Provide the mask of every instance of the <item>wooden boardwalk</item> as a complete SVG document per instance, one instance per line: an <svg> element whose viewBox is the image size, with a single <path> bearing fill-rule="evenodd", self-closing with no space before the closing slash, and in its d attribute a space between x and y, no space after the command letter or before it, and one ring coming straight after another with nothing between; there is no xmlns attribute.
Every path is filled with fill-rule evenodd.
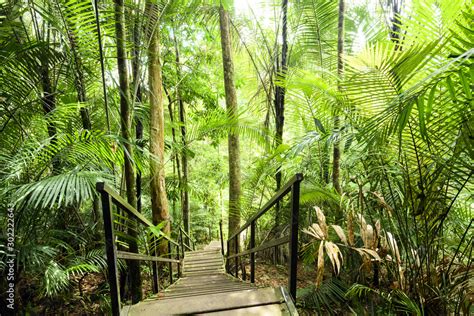
<svg viewBox="0 0 474 316"><path fill-rule="evenodd" d="M155 297L141 302L135 305L126 307L122 310L122 315L151 315L270 315L297 315L290 298L285 299L286 295L281 288L259 288L249 283L245 283L225 273L219 242L213 240L204 250L188 252L185 254L183 276L179 280Z"/></svg>

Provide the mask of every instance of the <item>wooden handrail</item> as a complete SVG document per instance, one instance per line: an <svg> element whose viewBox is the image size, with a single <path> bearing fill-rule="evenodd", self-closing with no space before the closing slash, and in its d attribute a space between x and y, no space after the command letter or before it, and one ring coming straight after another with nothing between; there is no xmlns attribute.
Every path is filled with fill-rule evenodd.
<svg viewBox="0 0 474 316"><path fill-rule="evenodd" d="M251 247L253 248L237 253L239 254L235 254L227 256L227 259L231 259L237 257L244 256L250 254L256 253L269 248L278 246L289 242L290 241L289 236L283 236L285 237L278 238L256 247Z"/></svg>
<svg viewBox="0 0 474 316"><path fill-rule="evenodd" d="M139 214L133 206L132 206L124 199L119 195L109 186L104 182L99 182L96 184L96 188L100 193L104 192L108 194L115 202L116 205L131 215L140 220L143 225L147 226L154 226L151 221L150 221L140 213Z"/></svg>
<svg viewBox="0 0 474 316"><path fill-rule="evenodd" d="M114 200L116 205L125 211L129 214L140 220L141 224L142 224L148 227L154 227L153 223L140 213L136 211L136 209L132 207L129 203L114 191L110 186L103 182L98 182L96 186L98 192L105 192ZM176 246L179 246L178 242L175 241L168 236L164 234L159 236L164 238L168 241Z"/></svg>
<svg viewBox="0 0 474 316"><path fill-rule="evenodd" d="M229 260L234 259L235 273L237 278L239 269L239 258L246 255L250 255L250 282L255 283L255 253L272 247L276 247L285 243L289 243L290 258L289 263L289 267L288 290L294 302L296 302L297 265L298 245L299 205L300 184L303 179L302 173L297 173L256 213L243 225L233 234L227 239L226 270L230 274L230 265ZM291 191L291 206L290 229L290 234L286 236L270 241L262 245L256 246L255 241L256 221L269 210L273 206L284 198ZM239 252L239 240L238 236L250 226L250 249ZM230 254L231 248L233 247L234 253Z"/></svg>
<svg viewBox="0 0 474 316"><path fill-rule="evenodd" d="M184 243L184 246L188 248L191 251L195 250L195 242L190 236L184 229L183 226L178 227L185 236L190 243L192 243L192 247L191 248L191 244L188 244Z"/></svg>
<svg viewBox="0 0 474 316"><path fill-rule="evenodd" d="M232 235L227 239L230 240L238 235L250 226L252 222L256 221L259 218L265 213L274 205L285 195L290 192L292 186L297 182L301 182L303 179L303 174L297 173L269 200L266 204L243 225Z"/></svg>
<svg viewBox="0 0 474 316"><path fill-rule="evenodd" d="M156 294L159 289L159 279L156 263L159 262L169 263L170 283L173 283L173 276L172 263L178 264L178 275L181 275L182 258L184 257L184 252L182 244L178 243L169 236L162 234L153 238L162 237L168 241L168 258L155 256L143 255L135 252L121 251L117 251L116 239L113 227L114 223L114 212L112 212L112 203L129 215L138 220L137 223L146 226L147 228L154 227L153 223L140 213L124 199L109 186L103 182L98 182L95 187L101 196L104 224L106 253L108 269L108 278L111 294L111 299L112 315L120 315L121 306L120 299L120 287L118 283L118 276L117 259L148 261L153 262L152 271L153 269L153 289ZM176 246L176 250L177 259L173 259L172 246Z"/></svg>
<svg viewBox="0 0 474 316"><path fill-rule="evenodd" d="M170 259L168 258L158 257L143 255L135 253L123 251L117 251L117 258L131 260L155 261L158 262L176 263L180 264L180 260Z"/></svg>

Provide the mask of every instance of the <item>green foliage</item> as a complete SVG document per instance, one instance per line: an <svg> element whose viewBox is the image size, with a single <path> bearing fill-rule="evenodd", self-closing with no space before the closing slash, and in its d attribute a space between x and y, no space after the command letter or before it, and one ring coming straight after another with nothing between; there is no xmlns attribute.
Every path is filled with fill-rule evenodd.
<svg viewBox="0 0 474 316"><path fill-rule="evenodd" d="M301 303L299 303L302 307L314 309L319 313L331 315L338 315L346 306L346 297L347 285L335 278L334 278L324 282L318 287L307 288L298 290L297 296Z"/></svg>
<svg viewBox="0 0 474 316"><path fill-rule="evenodd" d="M468 314L471 307L472 249L473 92L474 15L471 1L412 1L404 3L396 18L392 10L397 1L369 1L358 6L346 1L344 75L336 72L338 1L320 0L290 1L288 18L289 42L289 68L284 80L275 72L281 48L281 2L251 0L248 7L234 1L177 1L159 1L145 15L145 1L125 1L128 60L133 66L132 88L134 125L143 124L143 139L132 142L134 167L142 178L142 214L151 219L150 199L149 140L149 99L146 51L152 29L160 32L165 120L165 158L163 165L173 227L182 224L182 192L189 192L192 235L203 244L216 237L219 220L227 221L227 133L237 133L241 136L242 184L242 221L254 214L275 193L275 172L282 171L284 181L298 171L305 174L301 195L301 226L313 228L312 235L300 235L306 267L318 268L318 246L335 244L341 253L337 277L325 274L319 287L302 289L297 292L303 306L324 314L348 312L371 314ZM106 181L123 194L124 141L120 135L119 93L117 78L113 1L99 1L98 9L88 0L2 1L0 13L0 206L14 206L19 290L24 310L38 314L52 312L45 307L79 299L83 306L101 305L106 314L109 301L104 275L106 267L100 206L95 189L96 181ZM225 110L222 63L217 10L221 3L231 14L239 113L230 118ZM129 239L137 242L140 250L149 254L160 240L176 237L161 234L162 222L150 230L139 230L136 238L124 232L135 223L119 212L116 217L118 244L127 248ZM257 241L264 241L288 230L289 202L280 203L281 227L275 227L274 209L259 221ZM283 143L275 147L274 93L277 86L285 88L285 119ZM330 182L333 144L341 143L341 195L335 191ZM314 205L320 205L333 228L315 242L309 243L317 232ZM89 275L99 279L94 295L84 294L81 281ZM0 276L6 272L4 243L6 235L1 233ZM189 165L188 184L182 182L182 159L185 154ZM184 104L184 123L179 119L178 98ZM347 247L340 237L341 230L347 241L353 233L354 244ZM100 63L104 62L105 96L103 91ZM100 55L98 25L102 34L103 60ZM92 128L85 128L83 114L87 112ZM334 115L340 116L340 128L334 129ZM334 256L323 256L323 260L333 264ZM119 261L121 271L127 270L124 261ZM184 141L180 138L182 129L187 131Z"/></svg>

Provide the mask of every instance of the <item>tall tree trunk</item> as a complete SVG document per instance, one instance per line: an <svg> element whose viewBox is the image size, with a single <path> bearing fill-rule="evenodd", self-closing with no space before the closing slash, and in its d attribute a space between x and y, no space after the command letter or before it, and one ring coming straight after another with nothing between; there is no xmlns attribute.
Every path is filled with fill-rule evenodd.
<svg viewBox="0 0 474 316"><path fill-rule="evenodd" d="M181 206L183 222L184 229L189 236L190 230L190 210L189 201L188 178L188 159L187 155L186 124L186 118L185 107L181 96L179 84L181 80L181 75L180 58L178 44L176 36L176 33L173 29L173 37L175 52L175 59L177 76L176 95L176 99L178 103L179 107L179 115L181 126L181 137L182 145L183 149L181 153L182 178L180 182L181 192ZM188 245L190 240L187 240Z"/></svg>
<svg viewBox="0 0 474 316"><path fill-rule="evenodd" d="M165 184L164 159L164 111L162 97L162 79L160 57L159 34L159 29L158 25L152 25L158 21L152 21L151 26L150 43L148 49L148 77L150 96L149 94L150 110L150 153L152 157L150 159L150 172L151 180L150 185L153 221L155 225L164 221L167 223L162 230L167 236L170 232L170 227L169 208ZM157 6L152 0L147 0L147 9L150 19L153 15L158 9ZM168 253L167 242L160 243L160 254Z"/></svg>
<svg viewBox="0 0 474 316"><path fill-rule="evenodd" d="M140 40L141 36L140 27L140 12L139 8L136 8L134 14L133 37L132 71L132 85L134 93L135 102L142 103L142 88L140 80ZM137 207L137 211L141 213L142 203L141 195L142 183L142 177L141 172L137 169L136 178L136 185ZM137 119L135 130L135 137L136 135L137 145L141 148L143 148L143 124L141 119Z"/></svg>
<svg viewBox="0 0 474 316"><path fill-rule="evenodd" d="M75 86L77 94L78 101L81 103L85 103L87 100L86 94L86 90L84 76L84 72L82 64L82 60L77 51L76 43L74 35L71 31L68 31L71 50L73 54L75 62L75 69L76 67L75 76ZM83 129L88 130L92 130L92 124L90 118L89 111L87 107L81 105L80 110L82 125Z"/></svg>
<svg viewBox="0 0 474 316"><path fill-rule="evenodd" d="M387 4L390 5L391 3L391 11L392 13L390 31L390 37L392 41L396 43L396 50L398 50L400 46L400 42L401 20L401 13L403 5L403 0L395 0L393 1L388 1Z"/></svg>
<svg viewBox="0 0 474 316"><path fill-rule="evenodd" d="M344 49L344 23L345 5L344 0L339 0L338 34L337 57L337 68L338 76L342 78L344 71L344 63L343 59ZM333 168L332 179L333 185L336 191L341 195L342 191L340 184L340 160L341 156L340 147L339 137L336 137L334 142L333 153ZM339 134L340 124L339 110L336 106L335 110L334 123L334 132Z"/></svg>
<svg viewBox="0 0 474 316"><path fill-rule="evenodd" d="M275 98L274 102L275 106L275 126L276 130L275 135L275 147L277 148L282 144L283 140L284 116L285 92L285 88L277 84L275 88ZM281 65L277 60L277 73L276 77L279 81L283 81L286 77L287 67L288 44L287 37L287 14L288 0L282 0L282 40ZM275 175L276 185L276 192L281 188L282 175L281 168L279 165ZM280 204L278 203L276 208L275 227L278 227L280 223Z"/></svg>
<svg viewBox="0 0 474 316"><path fill-rule="evenodd" d="M115 0L115 28L117 47L117 65L119 77L120 95L121 125L121 135L124 140L124 146L125 150L124 157L124 171L127 200L133 207L136 207L135 176L133 165L133 148L130 143L132 139L131 134L132 122L129 79L126 61L126 37L125 30L124 7L123 0ZM139 261L130 260L128 264L129 268L129 274L131 285L132 304L140 301L142 297ZM138 252L138 248L135 241L130 241L130 251L134 252ZM132 237L136 236L136 232L133 226L127 231Z"/></svg>
<svg viewBox="0 0 474 316"><path fill-rule="evenodd" d="M43 110L46 116L50 114L56 107L56 88L51 80L49 57L49 53L45 53L47 54L41 58L41 80L43 95L41 99L42 103ZM47 43L49 51L50 39L50 27L48 23L46 29L42 31L47 34L45 41L40 34L39 29L37 25L38 21L37 20L36 14L33 15L33 21L36 26L37 38L39 40L43 40ZM48 120L47 125L47 129L51 144L55 144L57 140L56 138L57 130L55 124L50 120ZM52 173L55 174L59 171L60 166L58 157L54 157L52 161Z"/></svg>
<svg viewBox="0 0 474 316"><path fill-rule="evenodd" d="M51 81L49 67L49 61L45 60L42 65L41 78L42 87L43 91L42 101L42 105L45 115L49 115L56 107L56 101L55 94L53 90L53 86ZM50 139L51 144L56 144L56 134L57 132L55 124L48 119L47 127L48 135ZM52 162L52 168L53 174L57 173L59 168L59 160L55 157Z"/></svg>
<svg viewBox="0 0 474 316"><path fill-rule="evenodd" d="M240 203L241 189L240 184L241 180L240 169L240 155L238 129L236 128L230 130L228 136L229 171L229 236L235 232L240 226ZM237 100L234 79L234 70L231 46L231 42L229 14L221 4L219 9L221 41L223 65L226 102L227 112L230 119L235 120L237 113Z"/></svg>
<svg viewBox="0 0 474 316"><path fill-rule="evenodd" d="M176 144L177 143L176 138L176 130L174 126L175 119L174 116L174 111L173 101L165 85L163 85L163 88L168 100L168 108L172 129L171 127L172 133L172 139L174 144ZM173 161L173 174L177 176L179 184L179 191L181 195L181 174L180 161L180 157L179 153L175 152L172 157ZM173 199L172 204L172 209L174 213L175 211L175 203L176 199Z"/></svg>

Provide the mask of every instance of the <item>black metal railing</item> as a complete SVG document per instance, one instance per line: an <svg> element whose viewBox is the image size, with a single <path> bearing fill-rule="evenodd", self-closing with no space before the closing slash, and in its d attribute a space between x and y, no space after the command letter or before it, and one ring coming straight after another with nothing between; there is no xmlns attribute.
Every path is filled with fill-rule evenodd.
<svg viewBox="0 0 474 316"><path fill-rule="evenodd" d="M173 284L173 263L177 264L178 276L181 276L182 262L185 253L184 248L193 249L190 245L184 242L182 236L182 228L180 228L179 239L179 243L165 235L159 236L168 240L168 251L167 258L157 256L157 250L158 238L156 238L156 234L152 234L152 255L146 255L128 251L118 250L117 241L117 236L121 233L115 233L114 225L119 227L120 219L126 218L118 213L113 213L113 205L135 219L138 224L142 225L147 229L154 227L153 223L140 213L109 186L103 182L97 182L96 187L97 191L100 193L102 204L107 262L108 268L108 282L110 287L111 297L111 306L113 315L120 315L121 306L120 297L119 274L117 263L118 259L145 261L151 261L153 273L153 293L159 292L159 279L157 267L158 262L169 263L169 270L170 284ZM192 240L187 233L188 240ZM173 254L173 247L177 251Z"/></svg>
<svg viewBox="0 0 474 316"><path fill-rule="evenodd" d="M221 252L222 256L225 256L224 244L223 233L223 223L222 218L219 223L219 230L221 246Z"/></svg>
<svg viewBox="0 0 474 316"><path fill-rule="evenodd" d="M226 260L226 269L227 273L231 273L231 260L234 259L234 266L235 276L238 277L239 267L239 258L243 256L250 255L250 282L255 284L255 253L272 247L276 247L284 244L289 243L289 265L288 288L292 298L296 303L297 267L298 243L299 207L300 184L303 179L303 175L298 173L279 190L266 204L243 225L232 235L227 239ZM279 238L274 239L258 246L255 245L256 225L257 220L285 197L291 191L291 202L290 231L289 235ZM242 232L249 228L250 226L250 236L249 249L239 252L239 237ZM222 225L220 225L221 235L221 243L223 247L222 229ZM245 279L245 271L243 276Z"/></svg>

